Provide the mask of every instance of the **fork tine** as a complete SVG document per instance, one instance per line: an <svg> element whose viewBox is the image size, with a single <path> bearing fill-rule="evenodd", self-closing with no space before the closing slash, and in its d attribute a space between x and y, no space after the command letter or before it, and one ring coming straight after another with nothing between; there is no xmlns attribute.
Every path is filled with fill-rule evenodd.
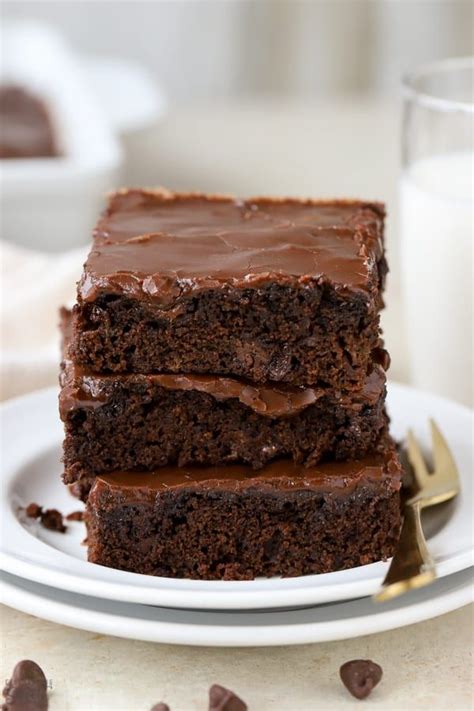
<svg viewBox="0 0 474 711"><path fill-rule="evenodd" d="M412 430L408 430L407 443L408 458L414 472L415 478L419 486L430 476L429 472L418 442Z"/></svg>
<svg viewBox="0 0 474 711"><path fill-rule="evenodd" d="M459 487L459 472L453 456L447 443L436 423L433 419L430 419L431 433L432 437L433 449L434 475L443 473L450 478L453 483Z"/></svg>

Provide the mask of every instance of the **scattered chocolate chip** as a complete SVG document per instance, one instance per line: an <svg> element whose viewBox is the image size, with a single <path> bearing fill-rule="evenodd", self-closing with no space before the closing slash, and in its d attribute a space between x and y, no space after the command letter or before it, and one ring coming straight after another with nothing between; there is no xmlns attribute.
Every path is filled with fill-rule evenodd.
<svg viewBox="0 0 474 711"><path fill-rule="evenodd" d="M40 517L42 512L42 507L40 506L36 503L32 502L26 507L25 512L26 510L26 515L31 518L35 518L35 519Z"/></svg>
<svg viewBox="0 0 474 711"><path fill-rule="evenodd" d="M65 517L67 521L83 521L84 519L84 512L79 510L80 511L76 511L72 512Z"/></svg>
<svg viewBox="0 0 474 711"><path fill-rule="evenodd" d="M209 694L209 711L247 711L247 705L233 692L219 685L215 684L210 687Z"/></svg>
<svg viewBox="0 0 474 711"><path fill-rule="evenodd" d="M370 660L352 660L347 662L340 667L340 676L343 683L350 693L355 697L359 699L365 699L380 681L382 677L383 671L379 665Z"/></svg>
<svg viewBox="0 0 474 711"><path fill-rule="evenodd" d="M3 691L3 695L5 700L2 706L2 711L47 711L48 707L47 688L47 680L41 668L34 662L30 660L23 660L16 665L10 679L7 683Z"/></svg>
<svg viewBox="0 0 474 711"><path fill-rule="evenodd" d="M47 711L48 707L48 700L46 691L32 681L25 680L20 682L17 686L12 686L9 691L2 706L2 711Z"/></svg>
<svg viewBox="0 0 474 711"><path fill-rule="evenodd" d="M161 702L161 703L156 704L152 707L151 711L170 711L170 709L168 705L166 704Z"/></svg>
<svg viewBox="0 0 474 711"><path fill-rule="evenodd" d="M47 681L43 671L37 663L31 660L22 660L16 664L11 677L6 687L17 684L20 681L27 680L32 681L43 687L46 691L47 687Z"/></svg>
<svg viewBox="0 0 474 711"><path fill-rule="evenodd" d="M66 527L63 522L63 516L58 510L54 509L48 509L41 513L41 523L43 527L50 530L57 531L63 533L66 531Z"/></svg>

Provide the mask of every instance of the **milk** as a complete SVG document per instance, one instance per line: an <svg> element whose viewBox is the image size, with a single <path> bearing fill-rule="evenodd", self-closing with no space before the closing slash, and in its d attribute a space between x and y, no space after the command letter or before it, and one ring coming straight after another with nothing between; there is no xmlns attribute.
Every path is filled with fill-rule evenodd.
<svg viewBox="0 0 474 711"><path fill-rule="evenodd" d="M473 406L473 238L473 177L474 155L471 151L432 156L413 163L402 176L400 189L402 274L412 381L416 386L439 393L469 405Z"/></svg>

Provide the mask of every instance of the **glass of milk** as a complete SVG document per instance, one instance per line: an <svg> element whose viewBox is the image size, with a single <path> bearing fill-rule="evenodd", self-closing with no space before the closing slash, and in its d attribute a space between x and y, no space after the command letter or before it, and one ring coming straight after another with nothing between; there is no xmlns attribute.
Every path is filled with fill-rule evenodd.
<svg viewBox="0 0 474 711"><path fill-rule="evenodd" d="M473 282L474 206L473 184L474 158L473 136L474 132L474 58L458 58L438 62L422 67L405 78L402 138L403 164L400 192L402 274L405 320L407 331L412 383L420 388L436 392L469 405L473 406Z"/></svg>

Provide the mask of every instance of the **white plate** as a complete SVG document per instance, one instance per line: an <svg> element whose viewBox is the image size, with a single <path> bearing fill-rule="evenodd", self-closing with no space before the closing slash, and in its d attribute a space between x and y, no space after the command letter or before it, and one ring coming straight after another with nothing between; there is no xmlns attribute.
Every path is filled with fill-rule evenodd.
<svg viewBox="0 0 474 711"><path fill-rule="evenodd" d="M0 504L2 527L0 565L9 573L60 589L107 599L185 609L267 609L319 604L371 595L378 589L387 567L386 563L378 563L336 573L283 579L277 578L235 582L183 580L145 576L111 569L89 563L85 559L85 548L80 544L85 532L82 524L72 522L66 535L45 531L35 521L21 520L17 509L33 501L68 513L79 506L60 482L60 453L62 430L57 413L57 390L49 389L10 401L2 407L0 425L4 442L2 489ZM389 395L389 406L394 437L401 438L409 427L413 427L420 438L429 446L427 423L428 416L435 417L452 448L462 476L462 494L441 512L447 519L436 517L435 524L438 529L429 541L441 577L472 565L472 412L466 408L443 399L392 383Z"/></svg>
<svg viewBox="0 0 474 711"><path fill-rule="evenodd" d="M473 600L472 569L442 578L426 588L416 590L390 602L379 604L369 598L316 606L289 611L246 611L238 612L177 610L104 600L63 591L42 585L4 573L0 575L1 601L16 609L58 623L98 633L154 642L203 646L267 646L311 643L344 639L370 634L404 626L441 615L467 604Z"/></svg>

